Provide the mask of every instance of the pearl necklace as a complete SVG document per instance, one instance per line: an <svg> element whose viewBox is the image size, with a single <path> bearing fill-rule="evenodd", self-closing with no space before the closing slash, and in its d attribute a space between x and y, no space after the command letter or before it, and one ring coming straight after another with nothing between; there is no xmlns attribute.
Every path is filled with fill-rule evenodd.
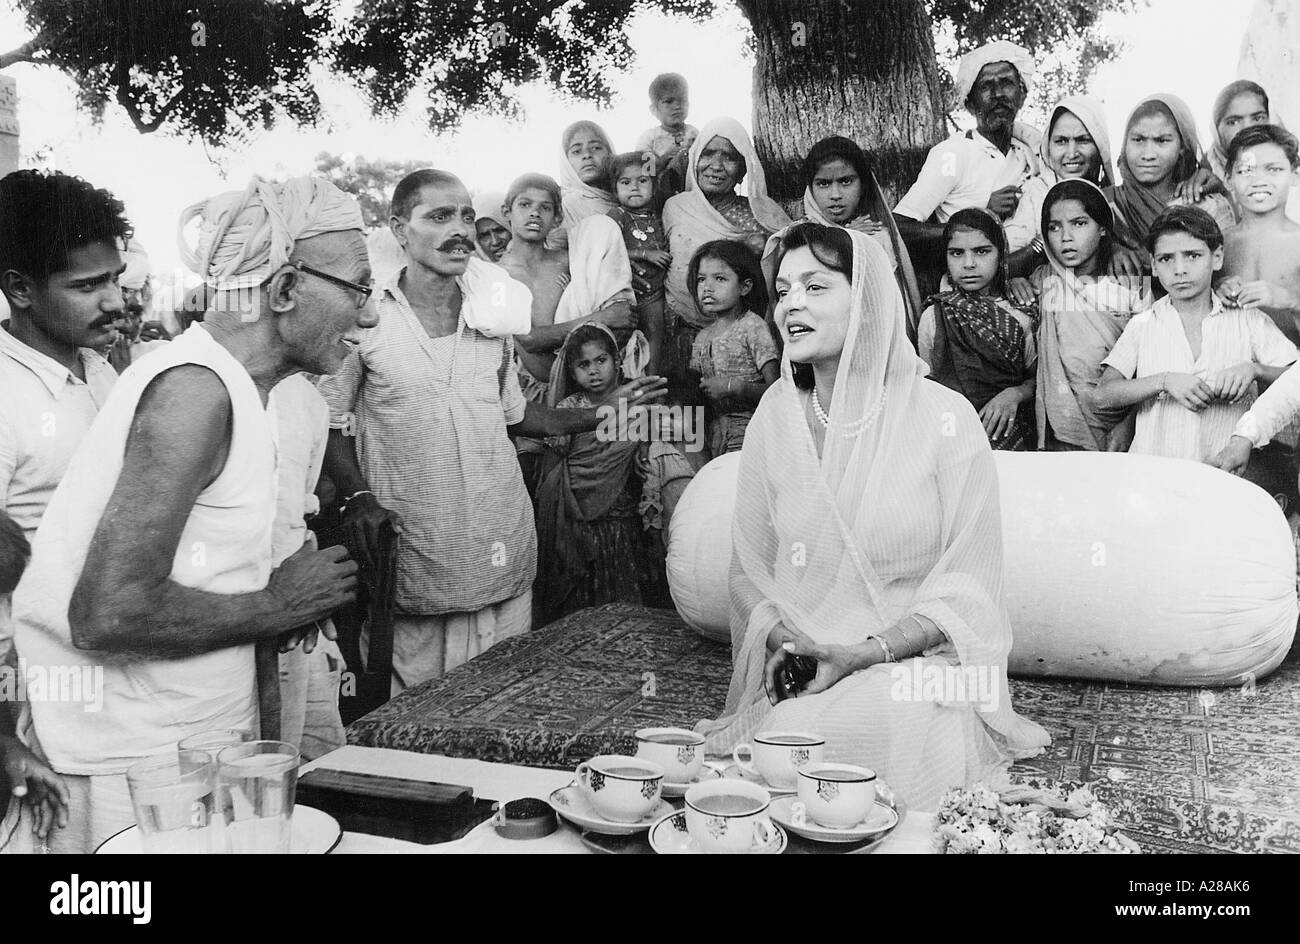
<svg viewBox="0 0 1300 944"><path fill-rule="evenodd" d="M841 435L845 438L853 438L859 435L873 424L878 417L885 403L887 391L882 387L881 396L872 410L865 416L851 423L845 425L845 430ZM823 427L829 430L830 420L820 401L816 388L813 387L810 398L814 414Z"/></svg>

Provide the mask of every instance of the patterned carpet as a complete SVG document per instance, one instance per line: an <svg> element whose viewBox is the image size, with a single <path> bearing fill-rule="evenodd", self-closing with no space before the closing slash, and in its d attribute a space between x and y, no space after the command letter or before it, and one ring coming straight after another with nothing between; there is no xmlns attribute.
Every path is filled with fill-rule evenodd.
<svg viewBox="0 0 1300 944"><path fill-rule="evenodd" d="M1015 708L1046 727L1054 741L1045 754L1016 765L1017 777L1089 783L1115 809L1127 832L1149 852L1300 852L1300 649L1298 645L1279 669L1252 690L1220 689L1209 691L1056 680L1011 680ZM523 637L507 641L441 679L416 687L349 727L350 743L536 766L571 767L597 753L633 751L632 731L645 725L687 725L720 712L730 674L729 651L689 631L672 612L615 604L582 611Z"/></svg>

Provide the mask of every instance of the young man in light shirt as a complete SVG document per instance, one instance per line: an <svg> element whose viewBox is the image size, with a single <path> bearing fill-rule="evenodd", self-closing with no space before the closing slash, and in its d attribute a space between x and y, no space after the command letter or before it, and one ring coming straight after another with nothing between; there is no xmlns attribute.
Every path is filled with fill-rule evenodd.
<svg viewBox="0 0 1300 944"><path fill-rule="evenodd" d="M0 324L0 511L8 515L29 545L53 495L74 454L113 387L118 375L99 351L114 342L125 323L125 307L117 279L124 267L121 248L132 231L122 204L111 193L70 175L22 170L0 179L0 288L9 317ZM28 745L35 746L30 726L16 716L23 705L0 705L0 760L16 795L33 778L42 779L49 770ZM9 587L0 589L0 663L12 669L18 666L13 640ZM35 831L43 836L53 822L54 807L32 819ZM0 846L13 832L15 808L0 831ZM58 815L66 818L66 799Z"/></svg>

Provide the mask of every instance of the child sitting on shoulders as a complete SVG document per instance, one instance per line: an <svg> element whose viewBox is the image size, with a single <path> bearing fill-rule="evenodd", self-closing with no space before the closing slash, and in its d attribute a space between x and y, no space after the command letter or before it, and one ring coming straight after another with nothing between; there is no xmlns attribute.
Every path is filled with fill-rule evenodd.
<svg viewBox="0 0 1300 944"><path fill-rule="evenodd" d="M686 284L692 286L696 308L710 323L700 330L693 343L689 369L700 374L699 386L705 396L707 437L712 457L742 449L745 430L762 395L779 376L779 353L764 317L769 301L758 257L740 241L715 240L698 247L690 262Z"/></svg>
<svg viewBox="0 0 1300 944"><path fill-rule="evenodd" d="M698 129L686 123L689 106L688 86L684 77L675 73L665 73L657 76L649 85L650 111L660 121L660 125L643 132L636 141L636 149L641 152L650 151L655 154L662 197L666 199L684 190L688 153L698 134Z"/></svg>
<svg viewBox="0 0 1300 944"><path fill-rule="evenodd" d="M1253 308L1227 308L1213 290L1212 279L1223 264L1223 234L1212 216L1197 207L1173 206L1161 213L1151 224L1147 245L1155 275L1169 294L1132 319L1104 361L1105 369L1093 394L1094 403L1100 410L1139 406L1131 452L1203 461L1215 456L1229 442L1236 424L1255 402L1258 385L1272 384L1297 358L1297 351L1268 316Z"/></svg>
<svg viewBox="0 0 1300 944"><path fill-rule="evenodd" d="M621 228L632 272L632 287L636 297L640 326L646 336L650 350L647 373L658 374L665 328L665 281L670 260L667 238L659 210L659 201L654 192L654 175L643 152L627 152L611 158L609 168L610 186L620 205L607 213Z"/></svg>

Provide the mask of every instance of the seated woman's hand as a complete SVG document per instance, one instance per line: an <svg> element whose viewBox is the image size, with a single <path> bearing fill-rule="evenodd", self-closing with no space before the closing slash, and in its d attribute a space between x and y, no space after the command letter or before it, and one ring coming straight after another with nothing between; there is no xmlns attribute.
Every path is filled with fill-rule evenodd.
<svg viewBox="0 0 1300 944"><path fill-rule="evenodd" d="M1007 388L1000 392L987 402L979 412L979 417L990 440L999 440L1009 434L1013 428L1022 400L1018 388Z"/></svg>
<svg viewBox="0 0 1300 944"><path fill-rule="evenodd" d="M1032 305L1037 301L1039 293L1033 283L1028 278L1018 277L1009 280L1007 284L1007 294L1010 300L1019 305Z"/></svg>
<svg viewBox="0 0 1300 944"><path fill-rule="evenodd" d="M861 654L853 647L837 645L818 645L802 634L793 633L791 637L785 640L769 658L765 670L765 684L769 699L773 704L777 703L776 674L788 656L802 655L815 659L817 666L816 673L812 679L795 697L816 694L825 691L842 679L862 667Z"/></svg>

